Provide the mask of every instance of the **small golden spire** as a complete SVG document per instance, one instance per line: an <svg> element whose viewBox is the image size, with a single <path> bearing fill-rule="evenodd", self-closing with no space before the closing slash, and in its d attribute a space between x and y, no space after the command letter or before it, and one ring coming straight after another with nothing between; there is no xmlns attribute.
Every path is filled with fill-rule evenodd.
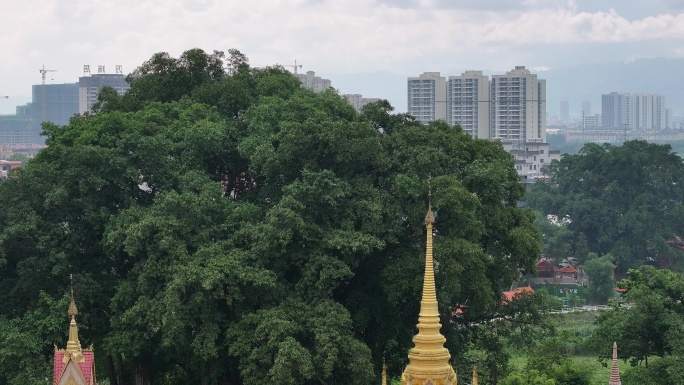
<svg viewBox="0 0 684 385"><path fill-rule="evenodd" d="M382 376L382 380L381 384L383 385L387 385L387 372L386 374L387 368L386 363L384 357L383 358Z"/></svg>
<svg viewBox="0 0 684 385"><path fill-rule="evenodd" d="M68 314L70 318L69 335L69 339L67 343L66 349L65 362L72 356L76 362L82 362L84 359L81 352L82 350L78 334L78 327L76 321L76 315L78 315L78 310L75 302L73 288L73 277L70 273L71 288L70 293L70 304L68 310Z"/></svg>
<svg viewBox="0 0 684 385"><path fill-rule="evenodd" d="M475 364L473 367L472 382L472 384L470 385L478 385L478 377L477 368Z"/></svg>
<svg viewBox="0 0 684 385"><path fill-rule="evenodd" d="M433 251L433 225L435 221L431 205L431 187L429 183L429 194L428 211L425 218L425 223L427 228L425 268L422 297L417 327L419 332L413 337L414 347L409 352L409 363L402 376L402 384L423 385L430 383L434 385L457 385L456 373L449 363L451 357L449 351L444 346L446 339L440 332L441 327L435 285Z"/></svg>

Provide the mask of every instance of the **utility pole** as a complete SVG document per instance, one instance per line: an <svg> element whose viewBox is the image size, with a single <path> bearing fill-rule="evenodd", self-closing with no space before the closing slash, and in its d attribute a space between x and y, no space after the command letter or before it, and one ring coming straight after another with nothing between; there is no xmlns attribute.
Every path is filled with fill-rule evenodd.
<svg viewBox="0 0 684 385"><path fill-rule="evenodd" d="M627 140L627 133L628 123L623 123L624 137L623 142L623 146L624 144Z"/></svg>

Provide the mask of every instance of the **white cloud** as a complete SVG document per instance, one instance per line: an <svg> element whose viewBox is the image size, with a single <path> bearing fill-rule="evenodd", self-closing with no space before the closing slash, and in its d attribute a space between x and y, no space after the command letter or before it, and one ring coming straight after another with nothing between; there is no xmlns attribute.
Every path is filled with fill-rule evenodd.
<svg viewBox="0 0 684 385"><path fill-rule="evenodd" d="M46 0L4 0L0 14L0 48L3 58L0 62L0 94L30 95L30 85L41 81L37 69L44 64L59 71L53 75L56 82L72 82L81 74L83 64L103 64L112 69L120 63L128 73L157 51L167 51L176 56L188 48L198 47L208 50L238 48L256 65L299 62L325 76L325 72L393 71L401 74L450 67L504 69L516 64L535 66L553 66L553 56L561 54L563 45L594 45L632 42L635 46L659 39L684 39L684 13L645 14L637 19L624 17L617 10L582 11L585 0L507 0L501 2L500 11L490 4L487 9L476 5L486 2L433 0L399 1L361 0L261 0L257 2L230 0L170 0L163 2L148 0L72 0L67 2ZM639 52L624 52L624 56L613 60L624 60ZM0 101L0 112L7 112L7 102Z"/></svg>

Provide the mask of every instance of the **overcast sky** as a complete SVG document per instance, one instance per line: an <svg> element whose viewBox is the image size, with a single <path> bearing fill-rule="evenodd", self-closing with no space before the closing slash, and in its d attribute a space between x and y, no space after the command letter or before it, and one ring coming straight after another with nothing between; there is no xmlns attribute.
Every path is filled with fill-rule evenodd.
<svg viewBox="0 0 684 385"><path fill-rule="evenodd" d="M252 65L302 63L304 71L311 70L335 83L334 74L384 71L404 76L414 76L425 71L441 71L450 75L461 69L507 70L518 64L539 70L585 63L627 61L642 57L684 57L684 0L331 0L115 0L1 0L0 9L0 96L9 95L10 99L0 99L0 113L13 113L15 105L30 101L31 84L40 84L40 66L58 71L48 74L48 83L76 82L87 63L95 73L98 65L105 65L108 72L114 72L115 65L122 65L126 74L156 52L166 51L176 56L187 49L197 47L210 51L237 48L248 56Z"/></svg>

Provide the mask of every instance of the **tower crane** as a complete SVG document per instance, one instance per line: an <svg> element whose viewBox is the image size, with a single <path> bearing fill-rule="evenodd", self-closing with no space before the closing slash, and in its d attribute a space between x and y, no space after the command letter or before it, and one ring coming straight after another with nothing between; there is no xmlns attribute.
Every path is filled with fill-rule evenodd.
<svg viewBox="0 0 684 385"><path fill-rule="evenodd" d="M283 67L290 67L294 69L294 73L295 75L297 74L297 70L298 68L302 68L302 66L300 63L298 66L297 61L296 59L294 62L294 65L283 65Z"/></svg>
<svg viewBox="0 0 684 385"><path fill-rule="evenodd" d="M57 70L45 69L45 65L43 65L43 67L38 71L41 73L42 77L42 85L45 85L46 75L49 72L57 72Z"/></svg>
<svg viewBox="0 0 684 385"><path fill-rule="evenodd" d="M46 121L46 89L45 85L46 75L49 72L57 72L57 70L46 69L44 64L43 67L38 71L41 73L42 79L42 121Z"/></svg>

